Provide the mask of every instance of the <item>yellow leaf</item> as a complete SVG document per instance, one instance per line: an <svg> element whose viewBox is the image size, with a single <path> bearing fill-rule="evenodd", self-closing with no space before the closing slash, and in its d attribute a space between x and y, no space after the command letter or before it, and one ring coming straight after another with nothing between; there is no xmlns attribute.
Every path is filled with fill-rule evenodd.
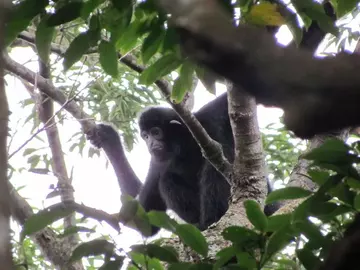
<svg viewBox="0 0 360 270"><path fill-rule="evenodd" d="M276 4L272 4L268 2L263 2L259 4L252 7L249 13L246 14L243 19L247 23L256 25L279 26L285 24L285 20L284 18L279 12Z"/></svg>

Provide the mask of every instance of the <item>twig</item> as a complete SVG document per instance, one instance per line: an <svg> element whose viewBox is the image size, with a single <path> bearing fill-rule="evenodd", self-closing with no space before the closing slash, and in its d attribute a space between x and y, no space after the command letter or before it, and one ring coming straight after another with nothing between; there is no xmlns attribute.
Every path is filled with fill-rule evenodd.
<svg viewBox="0 0 360 270"><path fill-rule="evenodd" d="M10 154L9 154L8 158L9 160L16 154L25 147L28 143L32 141L36 136L47 128L48 127L44 126L43 127L39 129L33 134L22 144L13 152Z"/></svg>

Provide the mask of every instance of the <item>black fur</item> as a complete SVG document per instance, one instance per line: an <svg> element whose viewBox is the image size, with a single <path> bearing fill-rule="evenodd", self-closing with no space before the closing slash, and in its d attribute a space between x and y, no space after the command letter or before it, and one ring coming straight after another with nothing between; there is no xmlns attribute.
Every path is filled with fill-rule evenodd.
<svg viewBox="0 0 360 270"><path fill-rule="evenodd" d="M146 211L155 210L165 211L167 209L171 209L187 222L196 225L201 231L220 219L228 209L228 201L230 194L230 187L225 178L203 157L199 147L189 131L175 112L171 108L150 107L140 115L139 124L142 137L147 143L151 158L149 170L144 184L140 190L131 170L123 171L127 165L113 163L118 167L114 170L121 170L119 183L124 193L130 191L133 195L135 190L139 193L139 200ZM233 162L234 154L234 142L228 112L227 94L223 94L203 107L194 114L211 137L222 145L224 153L229 162ZM108 146L112 145L109 155L111 156L110 160L122 160L124 155L116 154L123 151L118 138L113 144L109 141ZM277 209L265 206L265 214L270 215ZM135 188L130 188L130 183L134 183ZM104 137L111 138L115 137L108 134ZM128 173L130 181L124 179ZM272 190L268 182L268 192ZM159 230L154 228L153 233ZM111 134L116 133L114 129Z"/></svg>
<svg viewBox="0 0 360 270"><path fill-rule="evenodd" d="M228 199L230 195L230 187L224 177L203 157L200 149L193 137L174 110L168 108L152 107L142 113L139 119L140 132L149 131L153 127L159 127L165 134L162 143L166 146L163 155L168 157L164 160L159 160L152 154L150 169L143 188L140 193L139 200L146 210L164 210L169 207L184 220L197 226L201 229L205 229L224 215L228 207ZM227 95L222 95L199 110L195 115L211 137L223 145L224 151L227 158L232 162L233 156L233 138L227 111Z"/></svg>

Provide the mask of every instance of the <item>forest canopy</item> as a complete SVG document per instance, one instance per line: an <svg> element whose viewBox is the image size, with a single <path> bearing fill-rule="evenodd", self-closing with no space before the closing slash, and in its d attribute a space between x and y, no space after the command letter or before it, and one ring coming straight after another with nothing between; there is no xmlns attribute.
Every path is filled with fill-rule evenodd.
<svg viewBox="0 0 360 270"><path fill-rule="evenodd" d="M359 243L360 176L357 165L360 161L358 104L360 100L360 78L357 73L359 62L359 1L341 0L322 1L304 0L281 1L195 0L83 0L32 0L0 1L0 45L2 52L0 63L0 118L3 122L0 131L0 233L9 236L1 239L0 261L3 269L121 269L221 269L351 269L356 262ZM145 179L149 154L139 133L138 116L145 108L159 104L174 111L177 122L184 125L198 146L199 159L203 158L232 187L228 210L218 222L201 231L197 225L185 223L162 211L146 211L136 198ZM194 117L194 105L218 98L219 88L227 92L228 115L234 142L234 155L230 158L219 136L200 117ZM99 123L109 123L121 134L119 142L99 141ZM258 118L273 116L274 109L261 113L258 104L273 108L281 108L284 114L273 123L260 128ZM278 202L280 209L270 217L263 213L264 205ZM157 237L148 239L153 225L162 229ZM195 156L185 155L185 164L196 164ZM284 45L275 36L289 37L290 42ZM266 180L276 189L267 195ZM136 186L134 193L126 186L132 183ZM213 117L219 112L213 108Z"/></svg>

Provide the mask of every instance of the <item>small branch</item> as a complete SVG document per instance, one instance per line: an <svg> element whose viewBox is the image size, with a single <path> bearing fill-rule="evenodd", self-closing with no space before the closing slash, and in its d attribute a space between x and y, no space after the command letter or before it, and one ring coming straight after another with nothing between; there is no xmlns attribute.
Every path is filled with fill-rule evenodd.
<svg viewBox="0 0 360 270"><path fill-rule="evenodd" d="M77 270L83 270L81 262L75 262L69 265L68 262L74 247L68 244L68 242L58 238L54 231L47 227L41 230L31 237L39 246L45 255L47 259L60 269ZM12 216L20 225L24 225L26 219L34 214L32 209L25 199L20 196L17 192L14 187L9 184L11 192L10 197L11 212Z"/></svg>
<svg viewBox="0 0 360 270"><path fill-rule="evenodd" d="M308 170L312 162L306 159L300 157L298 162L291 173L289 181L287 186L296 186L301 187L308 190L313 191L317 189L317 185L311 179L308 175ZM317 148L323 144L327 139L332 138L336 138L346 142L349 136L349 129L344 130L325 134L315 136L314 138L310 140L309 145L305 152L301 155L304 155L312 150Z"/></svg>
<svg viewBox="0 0 360 270"><path fill-rule="evenodd" d="M184 108L183 104L173 104L170 98L172 90L169 83L165 80L160 79L155 82L163 96L178 114L187 126L202 149L205 157L212 163L214 167L228 179L230 179L231 169L230 163L226 159L219 144L210 138L206 131L192 114L190 111ZM140 73L146 68L136 63L136 58L129 54L123 56L118 53L119 60L136 72ZM13 60L12 60L7 56L5 56L9 65L8 70L20 76L19 73L25 75L24 72L19 72L20 67L16 67ZM44 91L49 92L51 86L44 85L49 83L48 81L43 81L39 78L38 83L40 88L44 87ZM26 35L26 40L30 42L34 42L34 38L29 35ZM55 94L51 95L45 92L50 97L55 100L59 100L64 98L58 97L54 98ZM62 56L64 52L60 52ZM108 155L108 152L104 152ZM40 86L41 83L43 86Z"/></svg>
<svg viewBox="0 0 360 270"><path fill-rule="evenodd" d="M200 123L190 111L181 104L175 104L171 103L172 108L174 109L186 125L201 148L204 156L219 172L223 174L225 178L230 182L232 178L232 165L228 161L224 155L221 145L210 137Z"/></svg>
<svg viewBox="0 0 360 270"><path fill-rule="evenodd" d="M10 159L21 150L31 141L40 133L46 129L46 127L44 126L41 128L40 128L33 134L22 144L13 152L10 154L9 155L8 159Z"/></svg>
<svg viewBox="0 0 360 270"><path fill-rule="evenodd" d="M90 207L71 201L66 201L61 203L55 204L41 211L54 211L58 209L62 209L64 208L75 211L79 213L84 215L85 217L89 217L94 219L100 222L103 221L107 222L108 224L118 232L120 232L120 229L119 222L115 215L108 214L107 212Z"/></svg>
<svg viewBox="0 0 360 270"><path fill-rule="evenodd" d="M20 77L24 80L34 85L37 84L40 90L50 97L50 98L58 103L68 112L76 119L78 120L82 127L82 128L86 134L95 127L94 120L79 107L76 102L72 100L67 98L62 91L52 85L50 81L45 79L34 72L23 66L11 59L8 55L4 53L2 58L5 65L5 69L11 72Z"/></svg>

